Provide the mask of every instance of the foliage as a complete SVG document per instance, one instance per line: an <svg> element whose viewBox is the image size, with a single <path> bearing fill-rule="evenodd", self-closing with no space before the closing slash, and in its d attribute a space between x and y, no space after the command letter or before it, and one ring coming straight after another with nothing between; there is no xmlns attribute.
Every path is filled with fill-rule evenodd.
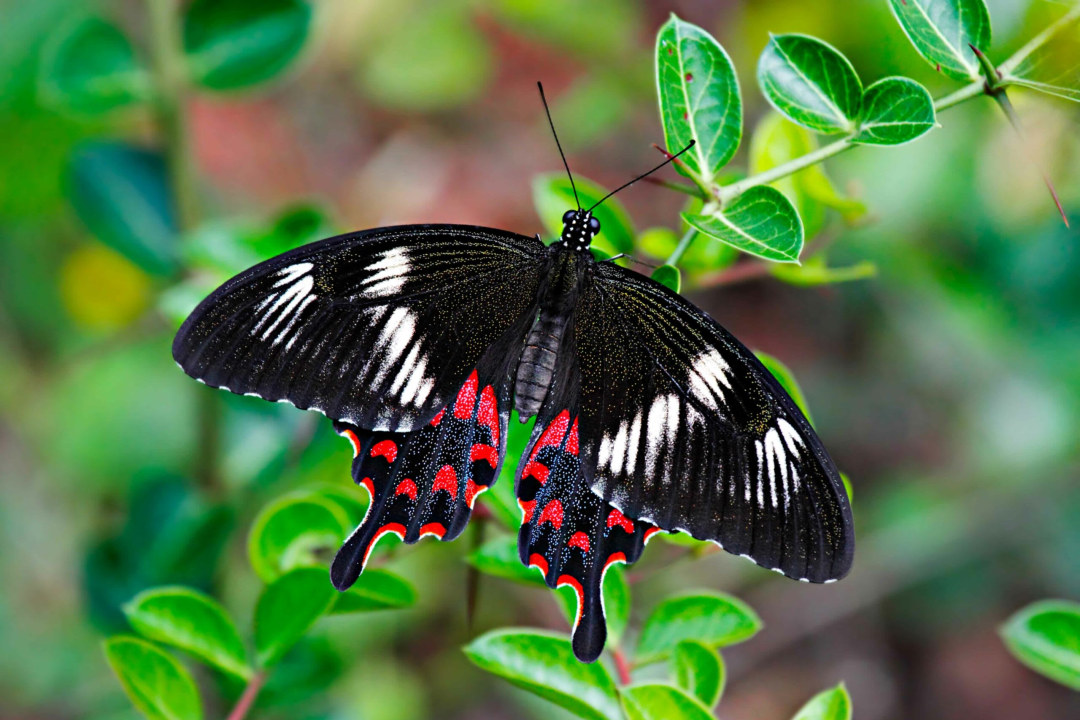
<svg viewBox="0 0 1080 720"><path fill-rule="evenodd" d="M478 581L480 607L494 616L462 649L474 667L583 718L708 718L731 693L724 656L767 630L750 603L679 575L670 586L653 582L667 567L701 560L713 549L681 534L664 538L632 572L613 567L603 586L610 638L604 659L586 667L575 660L565 633L501 626L542 619L551 596L568 626L576 613L574 593L543 591L540 576L517 559L513 462L480 501L475 540L405 552L383 543L355 587L338 595L327 579L327 560L365 514L367 501L339 486L349 456L336 437L286 409L210 394L157 371L168 364L165 337L206 292L249 265L337 230L322 201L301 200L248 216L207 217L231 203L227 193L194 173L190 134L210 104L235 101L264 113L316 63L343 50L318 46L319 5L304 0L148 2L148 25L78 13L53 25L33 67L35 96L60 142L28 154L14 142L3 180L17 185L23 168L51 162L59 181L42 214L54 216L62 196L73 213L59 245L82 245L66 253L56 298L47 293L52 262L32 232L20 240L12 208L0 208L11 243L0 251L5 303L0 335L18 337L27 351L0 358L5 404L44 378L37 366L80 358L25 424L70 490L79 481L91 507L124 515L114 529L88 528L81 559L85 611L105 634L104 658L137 711L150 718L197 719L231 706L240 718L254 705L304 717L329 715L330 684L364 685L357 715L419 717L431 682L389 660L391 644L417 666L463 665L445 607L453 593L429 578L436 566ZM942 400L1030 339L1012 333L1012 316L988 301L1007 280L1037 324L1055 325L1074 299L1061 249L1072 242L1044 231L1047 262L1038 266L976 221L984 259L962 244L950 257L911 238L836 248L831 239L859 235L885 201L834 180L821 163L842 152L885 153L875 172L887 175L902 152L918 158L918 175L890 177L889 194L913 208L947 195L918 237L955 218L954 199L928 178L947 171L936 135L945 111L965 101L1026 88L1065 100L1080 100L1075 38L1080 9L1025 29L1008 44L1021 48L990 73L974 51L992 53L989 12L983 0L887 0L902 36L927 63L903 78L864 48L802 34L771 34L754 66L746 48L726 48L705 28L673 15L658 29L651 57L659 117L651 121L671 153L696 142L676 164L683 181L665 184L686 202L665 208L670 222L639 230L619 196L598 207L597 257L658 261L650 275L674 292L701 290L761 276L793 292L888 274L891 303L899 290L935 310L911 325L943 323L938 337L964 338L953 323L973 333L1004 327L987 358L973 357L943 384ZM409 23L409 30L362 37L361 63L347 71L370 102L392 113L454 112L486 96L502 34L510 32L593 66L596 74L568 89L555 116L586 107L566 133L578 146L596 140L643 98L629 61L642 19L624 3L596 3L589 17L565 2L491 1L478 13L471 4L443 3L433 12L387 8L364 21ZM1080 612L1074 603L1053 600L1022 609L1001 628L1004 644L1022 663L1070 688L1080 689ZM881 532L867 544L899 577L967 511L958 500L948 522L927 522L946 502L927 489L889 495L858 521ZM550 240L574 197L564 174L551 172L532 178L532 202ZM816 695L794 716L796 720L844 720L852 716L852 698L843 684ZM757 354L810 419L806 395L785 363ZM403 122L395 141L391 172L403 171L416 142ZM1047 346L1055 377L1071 377L1075 345ZM394 634L401 623L437 629L438 642L412 646ZM577 175L577 193L584 207L606 195L605 184ZM512 417L507 457L519 456L531 428ZM959 290L953 280L962 261L973 264L971 285ZM46 348L37 328L74 337ZM844 397L816 409L827 427ZM4 125L9 137L31 137L34 127ZM936 100L925 85L956 87ZM328 103L328 85L305 102ZM467 556L467 565L445 561L452 552ZM1059 417L1066 428L1075 410L1071 405ZM738 576L737 591L758 589ZM873 150L911 142L911 150ZM93 712L116 717L117 705ZM412 177L420 194L428 178Z"/></svg>
<svg viewBox="0 0 1080 720"><path fill-rule="evenodd" d="M1080 690L1080 603L1065 601L1040 601L1019 611L1002 626L1001 635L1010 651L1022 662L1041 674L1076 690Z"/></svg>

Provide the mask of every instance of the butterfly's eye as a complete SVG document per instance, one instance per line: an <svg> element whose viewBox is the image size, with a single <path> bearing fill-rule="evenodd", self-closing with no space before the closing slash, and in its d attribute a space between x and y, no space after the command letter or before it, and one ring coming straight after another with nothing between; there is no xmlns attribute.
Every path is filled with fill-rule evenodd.
<svg viewBox="0 0 1080 720"><path fill-rule="evenodd" d="M576 214L576 210L567 210L562 217L562 223L566 224L570 223L574 218Z"/></svg>
<svg viewBox="0 0 1080 720"><path fill-rule="evenodd" d="M600 224L599 220L595 217L590 217L589 221L589 225L590 229L593 233L598 233L600 230Z"/></svg>

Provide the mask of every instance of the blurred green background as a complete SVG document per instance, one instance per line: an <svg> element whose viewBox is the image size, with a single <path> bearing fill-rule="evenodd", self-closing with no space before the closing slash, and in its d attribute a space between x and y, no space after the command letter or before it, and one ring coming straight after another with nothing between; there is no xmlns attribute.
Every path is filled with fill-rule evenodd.
<svg viewBox="0 0 1080 720"><path fill-rule="evenodd" d="M135 71L101 94L107 106L62 107L55 97L79 86L81 67L53 75L64 29L101 16L122 27L149 68L157 56L152 14L142 2L10 1L0 5L0 582L0 718L135 718L98 648L102 636L126 629L120 605L143 587L176 582L210 591L245 622L260 584L244 556L248 527L260 506L296 487L322 482L362 496L349 480L349 450L322 417L212 391L187 379L170 360L169 342L184 312L224 277L268 255L336 231L397 223L464 222L532 233L543 230L531 200L534 176L561 169L534 87L542 79L573 170L611 188L657 160L653 142L662 142L652 75L654 33L672 11L712 32L730 53L743 82L747 133L769 111L752 78L769 32L811 32L847 54L865 80L905 73L940 95L956 88L919 59L882 0L639 1L621 0L320 0L303 37L290 37L287 22L258 30L278 44L284 73L257 63L206 76L181 98L198 211L169 205L159 117L135 101L153 90ZM822 686L846 680L860 718L1080 718L1080 696L1032 673L1007 654L996 629L1016 608L1042 597L1080 598L1080 362L1080 260L1076 232L1063 227L1041 181L1040 167L1053 176L1067 212L1080 221L1080 117L1072 104L1019 90L1011 94L1029 135L1022 144L990 101L981 98L940 115L941 128L909 147L857 149L827 164L836 184L870 208L859 227L826 226L834 263L876 262L877 278L821 288L800 288L770 278L684 291L747 344L782 359L799 377L824 442L853 482L858 540L855 571L826 592L792 583L722 553L666 568L678 547L655 542L636 568L634 617L681 587L713 587L738 594L759 612L767 629L726 654L730 675L720 714L733 719L785 718ZM465 624L466 537L451 545L429 542L393 551L392 567L416 585L420 601L406 612L328 618L288 656L261 697L257 717L386 719L552 717L559 712L469 665L459 646L481 630L513 623L566 630L547 592L484 577L474 629ZM1064 6L1043 0L989 0L1000 58ZM619 195L638 229L675 226L684 198L643 182ZM103 33L91 37L105 63L125 54ZM199 681L211 688L221 680L200 670Z"/></svg>

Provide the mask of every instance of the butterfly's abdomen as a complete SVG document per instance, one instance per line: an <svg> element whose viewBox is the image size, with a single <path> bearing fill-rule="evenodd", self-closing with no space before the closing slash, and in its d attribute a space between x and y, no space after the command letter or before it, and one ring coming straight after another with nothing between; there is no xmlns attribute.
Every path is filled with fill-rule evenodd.
<svg viewBox="0 0 1080 720"><path fill-rule="evenodd" d="M543 311L531 329L517 367L515 390L515 406L523 422L539 412L554 375L558 351L566 322L565 314L548 311Z"/></svg>

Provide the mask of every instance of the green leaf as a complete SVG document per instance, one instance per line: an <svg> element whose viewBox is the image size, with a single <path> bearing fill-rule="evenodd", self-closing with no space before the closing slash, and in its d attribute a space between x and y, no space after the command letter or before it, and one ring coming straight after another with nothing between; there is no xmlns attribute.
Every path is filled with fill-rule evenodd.
<svg viewBox="0 0 1080 720"><path fill-rule="evenodd" d="M660 603L653 611L643 626L637 650L637 661L642 665L667 659L682 640L696 640L710 647L721 647L741 642L753 636L762 626L761 621L753 610L739 599L725 594L706 594L702 593L671 598Z"/></svg>
<svg viewBox="0 0 1080 720"><path fill-rule="evenodd" d="M1080 32L1076 31L1080 23L1080 14L1074 8L1072 16L1066 15L1044 32L1049 34L1044 43L1037 46L1029 53L1021 57L1014 67L1001 66L1005 76L1002 82L1017 85L1076 102L1080 102Z"/></svg>
<svg viewBox="0 0 1080 720"><path fill-rule="evenodd" d="M845 56L825 42L804 34L773 35L760 58L757 71L758 82L770 104L792 121L808 129L824 133L853 133L860 114L862 87L855 70Z"/></svg>
<svg viewBox="0 0 1080 720"><path fill-rule="evenodd" d="M530 585L544 586L543 576L536 569L525 566L521 563L517 548L517 536L503 535L486 542L467 556L467 562L478 570L486 574Z"/></svg>
<svg viewBox="0 0 1080 720"><path fill-rule="evenodd" d="M220 603L204 594L185 587L163 587L144 591L125 604L123 609L133 628L147 638L177 647L222 670L244 680L250 679L253 673L247 661L246 650L234 623Z"/></svg>
<svg viewBox="0 0 1080 720"><path fill-rule="evenodd" d="M678 688L662 684L643 684L625 688L622 692L623 705L630 720L713 720L713 713L696 698L689 695Z"/></svg>
<svg viewBox="0 0 1080 720"><path fill-rule="evenodd" d="M841 472L840 477L845 489L849 504L853 502L854 490L849 478L845 473Z"/></svg>
<svg viewBox="0 0 1080 720"><path fill-rule="evenodd" d="M321 616L330 610L337 598L337 593L330 581L327 571L311 568L300 568L287 573L265 587L256 604L254 622L254 635L258 666L265 668L274 664L288 651Z"/></svg>
<svg viewBox="0 0 1080 720"><path fill-rule="evenodd" d="M1024 664L1043 675L1076 690L1080 690L1080 603L1057 600L1046 600L1031 604L1013 615L1002 627L1000 631L1005 644L1013 655Z"/></svg>
<svg viewBox="0 0 1080 720"><path fill-rule="evenodd" d="M463 649L468 658L481 669L503 678L515 685L554 703L586 720L620 720L622 716L614 682L602 663L582 664L575 658L570 640L560 635L515 629L502 629L490 632L474 640Z"/></svg>
<svg viewBox="0 0 1080 720"><path fill-rule="evenodd" d="M852 706L850 696L842 683L836 687L822 692L815 696L798 711L792 720L849 720L852 716Z"/></svg>
<svg viewBox="0 0 1080 720"><path fill-rule="evenodd" d="M677 293L681 290L681 274L679 268L675 266L666 264L660 266L653 271L651 275L652 278Z"/></svg>
<svg viewBox="0 0 1080 720"><path fill-rule="evenodd" d="M863 115L857 134L852 139L854 143L877 145L899 145L916 139L932 129L937 122L933 101L925 87L911 79L900 77L890 77L879 80L867 88L863 97Z"/></svg>
<svg viewBox="0 0 1080 720"><path fill-rule="evenodd" d="M759 351L754 351L755 356L762 364L775 378L792 399L808 421L813 426L813 422L804 393L795 378L793 373L786 365L776 358L766 353Z"/></svg>
<svg viewBox="0 0 1080 720"><path fill-rule="evenodd" d="M177 234L163 158L158 154L120 143L96 142L82 146L73 153L68 174L68 193L70 201L78 216L95 237L150 273L167 276L177 271Z"/></svg>
<svg viewBox="0 0 1080 720"><path fill-rule="evenodd" d="M44 51L39 70L39 86L43 100L57 107L87 114L103 113L134 103L147 100L151 92L149 75L139 62L130 41L118 27L100 18L80 18L76 23L63 25L50 39Z"/></svg>
<svg viewBox="0 0 1080 720"><path fill-rule="evenodd" d="M914 47L930 64L946 75L957 80L978 80L982 77L978 61L969 44L985 52L991 44L991 26L989 12L984 0L889 0L891 9Z"/></svg>
<svg viewBox="0 0 1080 720"><path fill-rule="evenodd" d="M192 76L205 87L217 90L234 90L269 80L285 70L299 53L307 37L312 13L310 4L302 0L263 0L259 2L244 0L196 0L188 7L183 20L183 42Z"/></svg>
<svg viewBox="0 0 1080 720"><path fill-rule="evenodd" d="M607 641L613 648L618 645L629 622L632 600L630 585L626 577L625 567L619 563L608 567L602 582L602 600L607 627Z"/></svg>
<svg viewBox="0 0 1080 720"><path fill-rule="evenodd" d="M786 283L793 285L807 287L860 280L876 276L878 267L871 261L861 261L853 265L839 268L827 266L824 257L820 255L815 255L799 266L788 264L777 264L770 266L770 271L773 276Z"/></svg>
<svg viewBox="0 0 1080 720"><path fill-rule="evenodd" d="M711 708L716 706L721 696L725 682L725 667L721 656L713 649L695 640L685 640L676 645L671 659L673 674L677 685L701 701L706 707Z"/></svg>
<svg viewBox="0 0 1080 720"><path fill-rule="evenodd" d="M202 716L201 704L196 685L188 671L172 656L148 642L133 637L119 636L104 641L103 648L106 658L131 701L139 711L152 720L200 720Z"/></svg>
<svg viewBox="0 0 1080 720"><path fill-rule="evenodd" d="M349 589L337 595L331 613L337 614L407 608L415 604L417 596L415 588L405 579L389 571L380 569L366 569Z"/></svg>
<svg viewBox="0 0 1080 720"><path fill-rule="evenodd" d="M677 152L694 140L697 144L679 159L702 181L710 184L737 151L742 135L742 111L740 90L731 60L718 42L702 28L681 20L673 14L658 32L656 48L656 78L665 143L671 153Z"/></svg>
<svg viewBox="0 0 1080 720"><path fill-rule="evenodd" d="M683 215L684 220L699 231L754 256L777 262L797 262L804 243L803 227L799 215L788 199L779 191L769 186L756 186L749 189L723 210L711 214Z"/></svg>
<svg viewBox="0 0 1080 720"><path fill-rule="evenodd" d="M336 550L353 528L345 510L338 504L317 493L299 492L284 496L265 506L255 518L248 537L248 553L250 562L257 575L265 582L271 582L284 573L298 567L325 566L326 560L318 551L329 549Z"/></svg>
<svg viewBox="0 0 1080 720"><path fill-rule="evenodd" d="M569 179L564 174L552 173L535 176L532 184L534 204L539 216L550 234L557 239L561 234L563 226L562 217L565 212L576 207ZM634 246L634 229L628 213L618 200L613 197L594 210L593 214L601 223L601 231L591 244L611 256L622 253L631 253ZM575 175L575 183L581 206L587 208L602 199L608 193L603 187L586 178Z"/></svg>

